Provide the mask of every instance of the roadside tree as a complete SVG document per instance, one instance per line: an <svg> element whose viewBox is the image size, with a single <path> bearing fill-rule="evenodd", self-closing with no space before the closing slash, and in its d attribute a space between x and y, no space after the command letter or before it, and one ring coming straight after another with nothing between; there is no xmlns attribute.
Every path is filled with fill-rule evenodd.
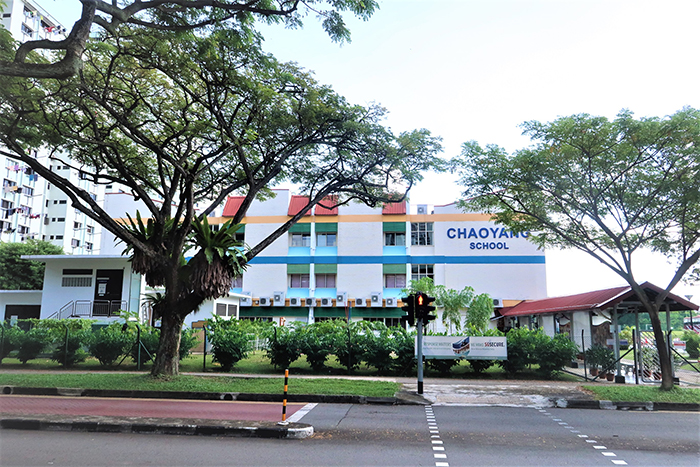
<svg viewBox="0 0 700 467"><path fill-rule="evenodd" d="M538 232L529 238L542 247L549 246L578 249L594 257L624 279L636 293L651 320L662 367L662 388L669 389L673 386L670 354L664 342L659 313L660 308L670 291L684 278L692 278L700 252L700 111L686 108L666 118L634 118L631 112L624 110L613 120L583 114L560 118L550 123L528 122L523 124L524 133L532 138L534 145L510 155L503 149L492 145L482 148L475 142L465 143L458 164L465 190L462 206L494 213L494 220L517 232ZM644 247L660 253L676 263L676 270L663 290L653 298L645 293L633 272L635 253Z"/></svg>
<svg viewBox="0 0 700 467"><path fill-rule="evenodd" d="M324 29L332 40L339 42L350 41L350 33L344 22L342 14L347 11L364 20L369 19L379 5L373 0L176 0L126 1L80 0L83 7L80 16L64 40L37 40L27 41L19 47L12 57L3 57L0 61L0 75L36 78L51 78L64 79L77 75L83 64L82 59L89 40L109 35L117 35L121 27L137 26L154 30L172 32L197 30L206 31L219 28L234 29L249 35L256 20L268 23L283 23L288 27L300 27L304 16L313 13L321 20ZM54 61L38 63L29 58L34 51L59 51Z"/></svg>
<svg viewBox="0 0 700 467"><path fill-rule="evenodd" d="M22 255L59 255L64 253L61 247L53 245L49 242L33 239L29 239L21 243L0 243L0 290L41 290L43 286L45 264L41 262L22 259Z"/></svg>
<svg viewBox="0 0 700 467"><path fill-rule="evenodd" d="M152 374L178 374L178 352L183 319L206 301L226 294L234 277L241 273L248 261L289 230L311 207L322 202L327 207L358 201L373 206L404 199L407 191L428 170L441 167L439 140L423 129L395 135L379 123L387 111L376 105L365 107L352 105L295 65L279 62L261 51L257 40L232 30L216 29L205 37L192 31L165 33L146 28L120 29L115 38L90 43L80 75L63 81L10 78L0 92L0 140L7 149L0 152L26 164L67 195L75 207L126 243L134 271L144 274L148 286L165 288L153 310L162 318L160 341ZM309 199L307 206L257 244L245 249L234 238L239 223L254 199L272 196L269 188L283 182L294 183ZM55 150L52 158L81 172L83 176L101 184L116 183L126 188L149 209L147 215L121 223L105 212L89 193L32 158L28 149L47 141ZM206 218L233 193L246 197L232 221L214 233ZM187 262L184 255L192 248L191 257Z"/></svg>

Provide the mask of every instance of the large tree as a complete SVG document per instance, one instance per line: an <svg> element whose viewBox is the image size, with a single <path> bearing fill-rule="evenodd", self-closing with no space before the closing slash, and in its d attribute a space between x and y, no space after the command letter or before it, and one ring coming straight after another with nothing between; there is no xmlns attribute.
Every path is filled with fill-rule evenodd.
<svg viewBox="0 0 700 467"><path fill-rule="evenodd" d="M342 14L347 11L364 20L368 19L378 7L375 0L145 0L118 1L95 0L72 0L81 2L83 6L81 15L63 40L34 40L25 42L12 57L0 59L0 75L39 78L67 78L76 75L82 66L82 60L91 32L96 30L115 35L122 26L138 26L160 31L208 30L215 28L234 28L248 32L256 19L270 23L285 23L289 28L302 26L302 17L314 13L322 22L322 26L333 40L341 42L350 40L350 33L344 22ZM38 63L28 58L33 51L60 51L51 62Z"/></svg>
<svg viewBox="0 0 700 467"><path fill-rule="evenodd" d="M516 231L538 232L529 238L540 245L579 249L594 257L625 280L636 294L650 317L661 362L663 389L672 388L671 357L662 332L659 312L670 291L682 280L691 276L700 254L700 111L686 108L666 118L636 118L628 111L623 111L613 120L583 114L560 118L550 123L528 122L523 125L525 135L530 136L534 144L511 155L497 146L482 148L475 142L465 143L459 162L465 199L461 205L494 213L495 220ZM633 271L635 253L644 247L663 254L676 263L676 270L661 293L652 298L645 293Z"/></svg>
<svg viewBox="0 0 700 467"><path fill-rule="evenodd" d="M269 187L282 182L293 182L309 199L308 208L322 201L327 206L357 201L371 205L400 200L424 171L439 166L440 141L424 129L395 135L380 124L386 110L374 105L367 107L352 105L295 65L280 63L260 50L256 37L228 29L218 29L204 36L192 31L173 33L144 28L121 28L119 34L90 43L85 53L83 69L76 78L64 80L8 78L8 86L0 91L0 141L9 149L2 152L29 165L69 197L73 205L129 245L134 270L145 274L148 285L165 287L155 309L162 317L161 341L152 373L157 374L178 373L178 346L183 319L204 301L227 293L232 279L246 263L285 232L307 212L305 208L241 257L233 239L235 226L213 233L205 220L232 193L246 196L232 223L239 223L255 197L270 196ZM98 183L124 184L150 211L125 224L113 219L82 189L32 158L27 148L47 140L56 150L52 157L74 167ZM189 263L183 258L190 247L198 248Z"/></svg>
<svg viewBox="0 0 700 467"><path fill-rule="evenodd" d="M41 240L28 239L24 242L10 243L0 242L0 290L13 290L17 289L30 290L42 290L45 267L44 262L22 259L22 255L60 255L64 253L62 248Z"/></svg>

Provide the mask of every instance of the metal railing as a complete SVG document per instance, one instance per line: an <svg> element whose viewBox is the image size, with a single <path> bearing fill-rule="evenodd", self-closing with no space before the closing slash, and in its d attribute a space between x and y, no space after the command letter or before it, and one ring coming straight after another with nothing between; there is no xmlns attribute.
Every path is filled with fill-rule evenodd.
<svg viewBox="0 0 700 467"><path fill-rule="evenodd" d="M127 303L125 300L115 300L111 301L105 300L97 300L93 301L87 300L75 300L67 303L56 312L49 316L48 319L88 318L93 317L110 317L119 316L122 309L126 309Z"/></svg>

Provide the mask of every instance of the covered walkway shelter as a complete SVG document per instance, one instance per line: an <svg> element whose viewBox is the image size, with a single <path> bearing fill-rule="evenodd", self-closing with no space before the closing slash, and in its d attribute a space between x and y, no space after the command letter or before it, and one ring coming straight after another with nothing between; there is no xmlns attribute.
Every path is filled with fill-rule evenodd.
<svg viewBox="0 0 700 467"><path fill-rule="evenodd" d="M628 285L567 296L524 301L512 307L501 309L498 317L498 328L504 331L516 327L542 328L549 336L566 332L579 347L583 351L594 345L613 345L616 358L620 356L620 342L618 330L618 318L625 314L634 313L637 330L639 313L646 313L636 293ZM669 294L664 301L660 311L666 314L666 330L670 330L670 312L694 310L698 310L699 306L675 294ZM648 282L640 285L652 302L664 290ZM664 319L662 314L661 319L663 324Z"/></svg>

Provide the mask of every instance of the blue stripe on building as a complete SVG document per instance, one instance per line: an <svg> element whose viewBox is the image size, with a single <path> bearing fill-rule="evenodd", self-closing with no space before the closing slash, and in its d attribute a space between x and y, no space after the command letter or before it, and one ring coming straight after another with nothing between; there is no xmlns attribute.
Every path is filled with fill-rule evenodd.
<svg viewBox="0 0 700 467"><path fill-rule="evenodd" d="M253 265L258 264L545 264L545 256L534 256L406 256L333 256L299 257L277 256L257 256L248 263Z"/></svg>

